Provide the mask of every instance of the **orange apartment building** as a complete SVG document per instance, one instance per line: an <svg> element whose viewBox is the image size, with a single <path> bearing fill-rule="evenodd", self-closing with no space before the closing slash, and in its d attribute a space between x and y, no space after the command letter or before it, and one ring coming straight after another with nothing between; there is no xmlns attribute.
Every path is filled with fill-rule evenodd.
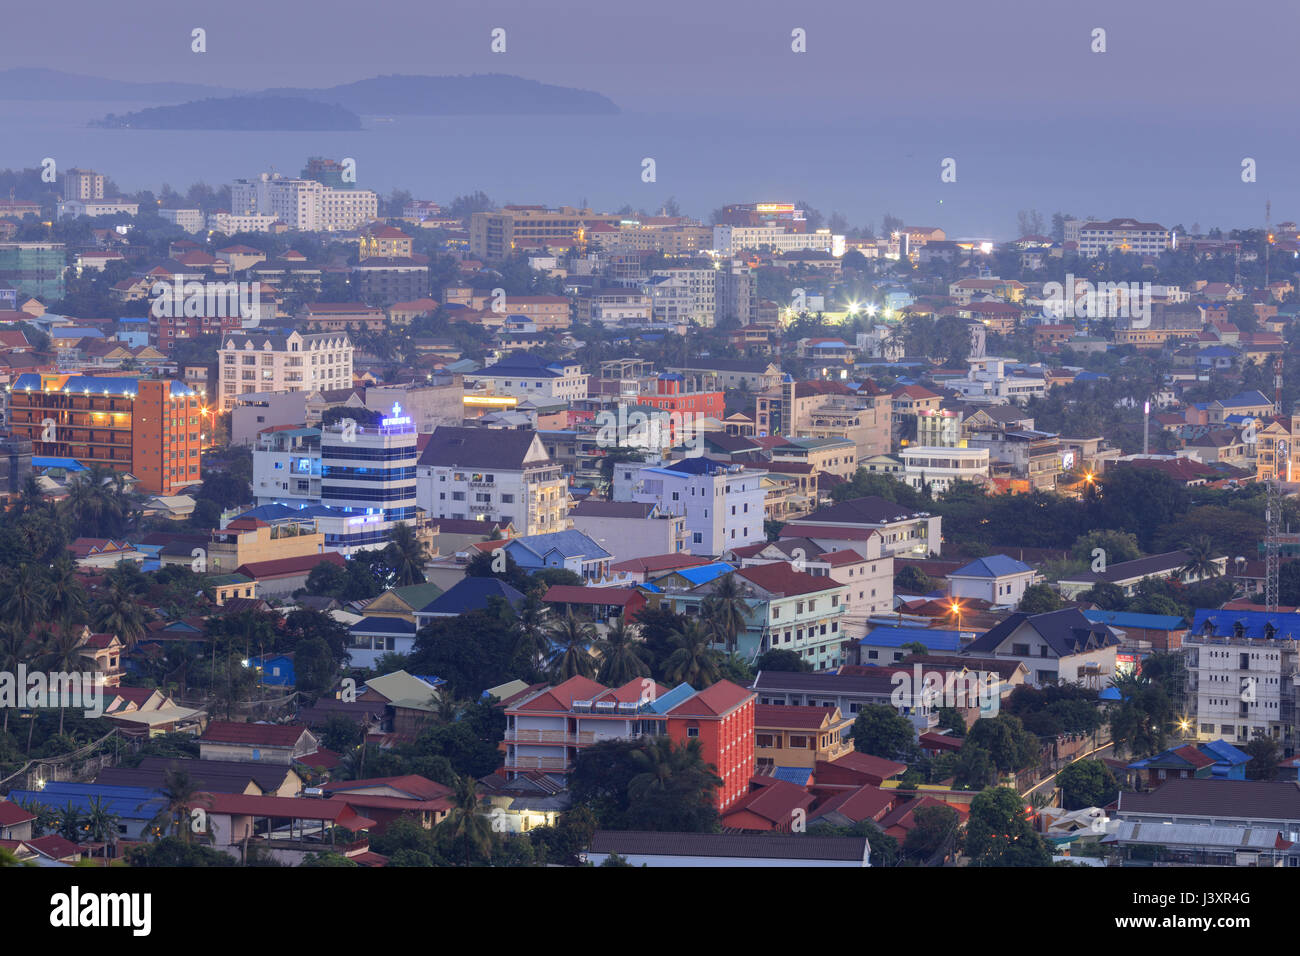
<svg viewBox="0 0 1300 956"><path fill-rule="evenodd" d="M200 459L203 407L201 395L181 382L169 379L148 380L125 376L95 376L55 373L51 374L24 374L15 380L9 396L11 432L32 441L34 458L61 458L129 473L138 478L140 490L167 495L201 481Z"/></svg>
<svg viewBox="0 0 1300 956"><path fill-rule="evenodd" d="M756 694L724 679L699 692L686 683L671 689L640 677L614 689L579 675L554 686L534 686L503 702L506 718L504 774L513 777L524 771L538 771L563 777L571 772L582 749L604 740L667 736L680 745L698 739L705 764L712 765L723 782L716 792L718 810L724 811L747 793L754 770L754 718Z"/></svg>

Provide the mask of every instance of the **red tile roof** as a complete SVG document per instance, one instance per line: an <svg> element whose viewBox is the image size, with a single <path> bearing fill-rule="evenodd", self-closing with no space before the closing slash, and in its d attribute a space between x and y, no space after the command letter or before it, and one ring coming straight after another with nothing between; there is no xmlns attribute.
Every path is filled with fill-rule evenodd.
<svg viewBox="0 0 1300 956"><path fill-rule="evenodd" d="M754 724L756 728L770 728L818 730L825 726L835 712L835 707L783 705L769 705L757 704L755 708Z"/></svg>
<svg viewBox="0 0 1300 956"><path fill-rule="evenodd" d="M20 805L12 801L0 799L0 826L7 827L15 826L35 819L35 815L25 809Z"/></svg>
<svg viewBox="0 0 1300 956"><path fill-rule="evenodd" d="M296 745L308 728L301 725L286 725L211 721L200 740L219 743L250 744L271 747L286 747L291 748Z"/></svg>
<svg viewBox="0 0 1300 956"><path fill-rule="evenodd" d="M547 603L561 603L626 606L633 598L640 596L640 592L634 589L622 588L605 588L565 585L551 585L541 599Z"/></svg>
<svg viewBox="0 0 1300 956"><path fill-rule="evenodd" d="M236 569L235 573L257 580L273 579L280 577L290 577L308 573L320 563L329 563L341 567L346 567L345 559L337 552L331 552L264 561L246 563Z"/></svg>
<svg viewBox="0 0 1300 956"><path fill-rule="evenodd" d="M792 596L836 589L845 586L827 577L817 576L795 570L792 565L786 562L774 562L741 569L735 572L739 576L769 592L782 596Z"/></svg>
<svg viewBox="0 0 1300 956"><path fill-rule="evenodd" d="M697 693L670 711L668 716L677 718L688 717L718 717L723 716L750 700L757 698L755 693L732 682L724 679Z"/></svg>
<svg viewBox="0 0 1300 956"><path fill-rule="evenodd" d="M803 788L783 780L763 780L764 785L740 798L726 812L723 825L737 825L729 822L736 814L747 812L771 822L776 828L782 828L795 820L795 811L800 809L807 811L814 801L814 797Z"/></svg>
<svg viewBox="0 0 1300 956"><path fill-rule="evenodd" d="M308 797L282 797L213 793L208 795L203 804L209 813L251 816L328 820L337 825L353 831L367 829L376 825L376 821L362 816L345 800L323 799Z"/></svg>

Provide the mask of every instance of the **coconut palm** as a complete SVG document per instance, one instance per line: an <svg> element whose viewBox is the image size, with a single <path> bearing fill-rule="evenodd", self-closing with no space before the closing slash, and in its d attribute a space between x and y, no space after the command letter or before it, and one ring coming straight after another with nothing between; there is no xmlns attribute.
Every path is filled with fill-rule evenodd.
<svg viewBox="0 0 1300 956"><path fill-rule="evenodd" d="M80 629L64 626L52 631L47 627L38 632L37 639L42 667L48 672L70 674L81 673L87 662L81 651L83 643L83 633ZM67 701L60 696L59 705L60 718L58 734L63 735L65 713Z"/></svg>
<svg viewBox="0 0 1300 956"><path fill-rule="evenodd" d="M405 522L398 522L390 531L388 544L385 550L385 557L395 576L395 586L399 587L423 583L427 580L424 571L428 561L428 551L426 543L420 540L413 527Z"/></svg>
<svg viewBox="0 0 1300 956"><path fill-rule="evenodd" d="M27 633L39 622L49 617L49 598L45 579L39 568L32 564L23 564L5 580L5 593L0 599L0 615L22 633Z"/></svg>
<svg viewBox="0 0 1300 956"><path fill-rule="evenodd" d="M733 653L739 636L747 627L747 618L751 610L749 603L745 600L743 585L732 571L714 582L709 596L704 602L702 610L708 624L724 645L728 654Z"/></svg>
<svg viewBox="0 0 1300 956"><path fill-rule="evenodd" d="M1206 535L1201 535L1189 542L1184 549L1188 559L1180 569L1180 574L1185 577L1196 579L1215 577L1221 573L1219 566L1215 561L1215 550L1211 538Z"/></svg>
<svg viewBox="0 0 1300 956"><path fill-rule="evenodd" d="M85 833L82 814L78 807L70 801L58 813L57 831L58 835L75 844L80 842Z"/></svg>
<svg viewBox="0 0 1300 956"><path fill-rule="evenodd" d="M471 850L477 848L486 854L491 850L493 832L489 819L482 813L475 780L469 774L455 778L451 800L452 808L438 826L446 829L453 843L458 841L462 843L465 855L465 865L469 866L471 862Z"/></svg>
<svg viewBox="0 0 1300 956"><path fill-rule="evenodd" d="M596 641L595 646L601 661L597 679L602 683L613 686L620 686L636 678L648 676L651 671L646 659L648 652L640 637L639 630L635 625L630 625L620 616L611 621L605 637Z"/></svg>
<svg viewBox="0 0 1300 956"><path fill-rule="evenodd" d="M112 578L106 593L95 605L92 617L98 632L116 634L128 651L132 650L139 639L145 634L151 613L139 603L139 599L124 577Z"/></svg>
<svg viewBox="0 0 1300 956"><path fill-rule="evenodd" d="M546 608L542 603L538 591L534 590L527 593L524 600L516 612L514 631L515 640L514 659L517 664L526 666L530 672L537 673L551 652L551 646L545 621Z"/></svg>
<svg viewBox="0 0 1300 956"><path fill-rule="evenodd" d="M68 554L62 554L52 563L47 579L48 584L46 593L49 616L53 619L70 624L82 623L85 618L86 596L77 575L77 567Z"/></svg>
<svg viewBox="0 0 1300 956"><path fill-rule="evenodd" d="M16 674L20 664L28 660L26 652L28 645L27 635L6 622L4 625L0 625L0 673ZM10 707L3 707L3 732L7 733Z"/></svg>
<svg viewBox="0 0 1300 956"><path fill-rule="evenodd" d="M173 767L165 771L163 784L158 791L165 804L151 822L149 826L164 834L169 830L177 834L184 842L189 842L191 833L190 819L192 808L210 803L207 795L198 791L195 782L187 771Z"/></svg>
<svg viewBox="0 0 1300 956"><path fill-rule="evenodd" d="M639 772L629 780L627 789L629 798L637 802L668 793L683 793L710 794L712 788L722 785L722 780L717 777L712 766L704 762L701 742L696 738L678 746L672 738L666 735L648 739L647 743L631 752L631 759Z"/></svg>
<svg viewBox="0 0 1300 956"><path fill-rule="evenodd" d="M595 639L594 629L590 623L574 617L571 610L553 623L547 631L553 650L548 669L553 679L560 681L576 676L592 677L596 669L595 661L590 652Z"/></svg>
<svg viewBox="0 0 1300 956"><path fill-rule="evenodd" d="M717 653L711 647L713 637L699 619L690 618L682 629L671 633L670 641L674 649L665 663L665 677L675 683L685 682L695 687L707 686L717 681L721 673Z"/></svg>
<svg viewBox="0 0 1300 956"><path fill-rule="evenodd" d="M85 830L91 841L105 844L106 850L105 855L114 855L107 852L109 848L116 846L119 836L120 817L109 810L104 804L101 797L97 795L89 799L89 808L84 818Z"/></svg>

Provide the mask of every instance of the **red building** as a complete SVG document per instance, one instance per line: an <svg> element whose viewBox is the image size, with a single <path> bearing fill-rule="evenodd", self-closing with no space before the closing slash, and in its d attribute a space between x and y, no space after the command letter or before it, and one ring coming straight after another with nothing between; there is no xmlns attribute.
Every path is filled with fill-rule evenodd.
<svg viewBox="0 0 1300 956"><path fill-rule="evenodd" d="M667 709L667 732L674 741L682 743L698 739L701 743L705 762L713 765L723 782L717 792L717 807L724 812L748 793L750 779L755 773L755 734L754 725L756 693L726 680L722 680Z"/></svg>
<svg viewBox="0 0 1300 956"><path fill-rule="evenodd" d="M724 399L722 391L688 391L684 390L685 380L681 374L665 373L658 376L656 393L638 397L638 403L665 411L714 417L720 420L724 417Z"/></svg>

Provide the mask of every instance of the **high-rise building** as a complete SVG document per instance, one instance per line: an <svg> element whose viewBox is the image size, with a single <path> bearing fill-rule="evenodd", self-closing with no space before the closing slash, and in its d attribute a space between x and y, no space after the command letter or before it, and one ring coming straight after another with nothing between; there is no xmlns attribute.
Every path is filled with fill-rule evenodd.
<svg viewBox="0 0 1300 956"><path fill-rule="evenodd" d="M545 245L548 240L582 245L589 241L588 229L599 222L617 227L622 217L616 214L597 213L592 210L567 207L552 210L541 206L507 206L502 209L472 214L470 224L470 251L472 256L489 261L498 261L508 258L518 249Z"/></svg>
<svg viewBox="0 0 1300 956"><path fill-rule="evenodd" d="M378 217L378 195L372 191L351 188L343 189L331 187L313 179L288 179L264 172L255 180L235 180L231 188L231 212L234 216L273 215L290 228L299 231L329 231L354 230Z"/></svg>
<svg viewBox="0 0 1300 956"><path fill-rule="evenodd" d="M10 242L0 244L0 283L12 286L25 296L33 296L47 302L60 299L64 296L64 273L67 263L65 246L61 243L43 242Z"/></svg>
<svg viewBox="0 0 1300 956"><path fill-rule="evenodd" d="M327 546L337 551L381 546L397 522L415 523L417 507L416 478L418 452L416 426L400 405L395 404L388 415L375 417L376 424L357 424L370 416L358 409L357 419L350 422L345 420L324 426L321 431L321 504L348 515L348 531L344 540L332 540L327 532Z"/></svg>
<svg viewBox="0 0 1300 956"><path fill-rule="evenodd" d="M200 481L200 450L206 410L202 396L184 383L168 379L145 379L123 376L95 376L59 373L45 374L28 373L17 377L10 391L10 428L15 436L32 440L35 463L45 459L67 459L129 473L138 478L142 490L167 495Z"/></svg>
<svg viewBox="0 0 1300 956"><path fill-rule="evenodd" d="M218 353L221 411L234 409L238 395L248 393L351 388L354 347L346 333L334 332L309 334L293 331L286 334L226 334Z"/></svg>
<svg viewBox="0 0 1300 956"><path fill-rule="evenodd" d="M103 175L90 170L72 168L65 171L63 177L64 188L63 195L64 200L102 200L104 196L104 185L105 179Z"/></svg>

